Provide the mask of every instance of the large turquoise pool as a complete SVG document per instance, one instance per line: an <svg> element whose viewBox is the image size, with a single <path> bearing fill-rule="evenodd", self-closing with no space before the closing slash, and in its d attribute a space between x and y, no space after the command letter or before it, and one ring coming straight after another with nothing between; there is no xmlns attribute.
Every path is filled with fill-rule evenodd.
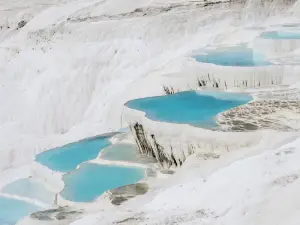
<svg viewBox="0 0 300 225"><path fill-rule="evenodd" d="M87 163L82 165L79 169L65 175L64 175L63 179L65 183L65 187L61 193L62 197L68 200L76 202L90 202L94 200L106 191L112 189L130 184L136 183L145 177L145 170L141 168L129 167L116 166L108 165L102 165Z"/></svg>
<svg viewBox="0 0 300 225"><path fill-rule="evenodd" d="M261 37L265 39L300 39L300 32L298 31L299 32L283 31L272 31L268 32L265 32L261 34Z"/></svg>
<svg viewBox="0 0 300 225"><path fill-rule="evenodd" d="M207 51L205 54L195 55L194 57L198 62L216 64L214 65L229 66L247 67L260 66L264 66L271 65L271 63L267 61L263 55L262 54L253 52L252 49L250 49L243 47L233 47L231 48L223 48L223 49Z"/></svg>
<svg viewBox="0 0 300 225"><path fill-rule="evenodd" d="M34 212L41 210L40 208L34 205L25 202L10 198L0 197L0 224L3 225L12 225L16 224L19 220L29 215Z"/></svg>
<svg viewBox="0 0 300 225"><path fill-rule="evenodd" d="M41 154L37 155L36 160L39 163L46 166L52 170L56 171L65 172L69 172L77 168L80 163L91 160L96 158L101 150L112 144L109 140L110 136L100 137L92 138L83 140L75 143L73 143L41 153Z"/></svg>
<svg viewBox="0 0 300 225"><path fill-rule="evenodd" d="M145 112L147 117L152 120L161 121L172 123L188 124L200 127L208 128L216 125L215 121L215 117L217 114L222 112L249 102L253 98L247 94L222 92L205 92L185 91L187 92L182 92L172 95L152 97L138 99L132 100L126 103L126 106L130 108Z"/></svg>

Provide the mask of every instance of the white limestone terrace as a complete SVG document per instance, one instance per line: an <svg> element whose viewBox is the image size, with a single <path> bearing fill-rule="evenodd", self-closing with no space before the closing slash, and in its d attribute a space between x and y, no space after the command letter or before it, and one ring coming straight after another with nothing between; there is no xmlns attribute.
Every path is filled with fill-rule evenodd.
<svg viewBox="0 0 300 225"><path fill-rule="evenodd" d="M125 206L103 212L94 213L71 224L74 225L87 224L91 225L102 224L147 224L151 225L166 224L232 224L236 225L241 224L249 225L256 223L269 225L279 223L296 225L299 220L299 212L294 203L298 196L299 180L299 140L286 139L289 143L281 143L276 147L272 144L280 136L274 136L268 140L269 146L265 145L263 152L246 156L245 152L239 153L245 157L234 157L232 153L229 153L231 159L236 158L234 163L225 158L210 160L200 160L198 167L186 167L170 180L164 182L163 188L156 190L155 196L148 195L132 201ZM198 159L194 158L188 162L191 166ZM142 207L135 207L143 201Z"/></svg>
<svg viewBox="0 0 300 225"><path fill-rule="evenodd" d="M167 68L176 65L181 67L175 72L166 72L163 74L154 73L153 75L146 78L142 81L138 81L134 87L150 82L156 81L155 86L160 86L162 91L167 94L190 90L196 90L204 88L218 88L222 90L235 91L243 91L248 89L268 87L287 86L295 84L299 81L300 65L300 60L291 54L280 55L271 59L267 57L267 60L270 60L271 65L251 66L229 66L217 65L213 63L209 63L197 62L193 55L202 54L206 51L204 49L200 51L191 51L187 53L187 57L178 58L171 61L166 67ZM228 49L235 48L237 46L229 46L222 49ZM252 46L252 41L247 45Z"/></svg>
<svg viewBox="0 0 300 225"><path fill-rule="evenodd" d="M258 144L262 137L268 129L284 132L290 131L293 132L299 130L299 98L294 100L284 101L274 95L272 99L259 100L259 96L260 90L258 89L256 95L256 99L248 104L234 108L218 115L217 120L219 127L215 127L211 129L196 128L189 125L176 124L154 121L146 117L145 113L132 109L125 105L123 112L123 118L129 125L141 153L150 156L155 157L163 168L168 168L172 166L181 166L188 156L196 152L219 154L226 151L231 151L243 147ZM194 90L211 87L220 89L231 90L246 90L250 88L270 88L269 92L272 93L272 88L276 87L293 85L299 81L299 71L300 67L296 65L275 64L258 66L232 66L201 62L197 62L188 59L182 64L186 65L180 73L176 73L164 75L162 80L160 81L167 95L184 90ZM285 94L291 98L293 97L292 91L277 91Z"/></svg>
<svg viewBox="0 0 300 225"><path fill-rule="evenodd" d="M300 99L300 94L299 89L287 89L283 88L278 90L262 90L257 93L252 93L255 97L255 101L249 103L235 108L219 114L217 118L217 123L220 125L218 129L225 131L244 131L244 132L262 129L269 129L281 131L299 131L300 127L299 121Z"/></svg>
<svg viewBox="0 0 300 225"><path fill-rule="evenodd" d="M165 12L158 15L128 19L93 22L68 22L68 18L76 18L79 12L98 15L104 12L111 14L117 14L159 3L151 1L130 1L125 3L113 0L103 2L78 0L65 2L48 2L39 1L40 6L36 9L32 7L22 9L24 3L12 3L2 2L2 7L5 13L2 23L6 26L1 32L2 41L0 47L0 80L1 84L0 91L1 110L0 121L0 147L2 160L0 166L1 171L14 167L27 164L33 161L36 154L49 149L87 137L119 129L121 125L121 110L124 103L129 100L138 97L154 95L162 92L162 86L153 79L151 89L147 89L142 86L136 88L137 82L146 82L156 71L160 75L170 70L164 67L168 64L174 72L178 68L175 62L168 63L177 57L184 56L188 50L205 44L215 33L203 37L203 43L199 42L197 34L202 32L203 27L199 26L195 29L195 23L208 24L222 16L226 12L218 11L211 17L201 12L207 10L202 8L181 11L177 13ZM29 16L24 27L18 29L17 24L23 20L23 14ZM226 28L218 29L218 33L227 32ZM125 7L113 7L119 4L127 5ZM230 18L227 22L222 19L222 23L230 23ZM161 5L170 5L164 1ZM34 1L29 3L36 6Z"/></svg>
<svg viewBox="0 0 300 225"><path fill-rule="evenodd" d="M267 1L260 7L262 1L249 1L245 4L221 4L205 6L207 2L142 0L138 1L109 0L103 1L95 0L11 1L1 0L0 5L0 100L1 104L0 117L0 187L17 179L32 175L40 178L56 193L62 186L59 174L46 170L33 162L35 155L43 151L85 138L118 129L127 124L121 117L123 104L131 99L164 94L163 85L176 84L175 88L189 88L189 85L198 85L196 62L187 56L194 50L212 46L229 46L252 41L263 31L259 29L247 29L251 27L267 27L281 23L299 22L299 4L293 2ZM299 134L292 132L257 132L249 135L259 141L260 147L254 146L250 149L236 148L237 151L226 152L216 146L216 157L210 157L201 152L188 158L182 168L177 170L176 174L157 181L156 185L146 195L130 201L123 206L117 207L101 202L83 215L73 224L166 224L174 222L181 224L203 223L207 221L211 224L273 224L278 221L288 225L296 224L300 217L297 209L288 199L297 199L297 180L299 140L292 142ZM280 84L297 86L296 69L289 80L289 71L284 75L277 73L273 74ZM239 134L230 140L224 136L220 135L221 142L234 147L240 146ZM231 89L245 87L235 87L235 79L242 84L243 78L229 78L232 85ZM19 224L41 224L39 220L25 220ZM50 224L70 223L70 221L49 221ZM225 79L217 67L218 79ZM181 77L187 73L191 64L191 76ZM206 138L208 145L212 142L207 134ZM231 77L232 73L227 71L226 77ZM220 151L224 157L217 157ZM248 156L257 154L253 159ZM193 136L188 132L186 137ZM180 140L185 140L184 134Z"/></svg>
<svg viewBox="0 0 300 225"><path fill-rule="evenodd" d="M260 36L256 38L253 44L254 49L265 54L267 56L271 58L273 58L277 56L278 55L290 53L292 52L300 46L300 31L296 26L292 28L281 27L277 27L272 29L267 30L260 35Z"/></svg>
<svg viewBox="0 0 300 225"><path fill-rule="evenodd" d="M172 166L181 166L188 156L195 153L211 153L219 155L223 152L230 151L255 144L259 143L259 142L262 137L262 132L242 133L219 132L192 126L187 124L166 123L166 122L150 120L146 117L144 112L140 111L124 106L124 117L130 127L141 153L150 156L155 157L162 167L167 169Z"/></svg>

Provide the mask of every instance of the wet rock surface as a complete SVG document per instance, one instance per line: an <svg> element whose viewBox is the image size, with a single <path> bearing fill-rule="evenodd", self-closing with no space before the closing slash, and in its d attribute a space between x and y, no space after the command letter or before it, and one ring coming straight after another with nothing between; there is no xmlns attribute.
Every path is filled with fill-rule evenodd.
<svg viewBox="0 0 300 225"><path fill-rule="evenodd" d="M149 186L145 183L136 183L138 184L133 184L124 186L108 191L111 201L111 203L115 205L119 205L131 198L135 197L139 195L142 195L148 192L149 188Z"/></svg>
<svg viewBox="0 0 300 225"><path fill-rule="evenodd" d="M253 131L261 129L271 129L281 131L296 131L300 130L300 126L297 126L300 117L298 118L296 117L300 116L300 100L276 100L272 99L270 100L260 100L253 102L247 104L227 111L219 115L217 119L217 122L220 126L214 129L225 131L235 131L239 132L248 131Z"/></svg>
<svg viewBox="0 0 300 225"><path fill-rule="evenodd" d="M24 27L27 23L28 22L23 20L18 23L18 28L20 29Z"/></svg>
<svg viewBox="0 0 300 225"><path fill-rule="evenodd" d="M199 159L204 160L209 160L216 159L220 158L220 155L219 154L211 153L198 153L197 155L196 153L196 157Z"/></svg>
<svg viewBox="0 0 300 225"><path fill-rule="evenodd" d="M175 173L174 171L170 170L161 170L163 171L159 171L163 174L171 175Z"/></svg>
<svg viewBox="0 0 300 225"><path fill-rule="evenodd" d="M36 220L43 221L59 221L66 220L70 221L74 220L84 212L80 211L74 210L69 207L59 207L55 209L51 209L43 211L36 212L30 215L31 218Z"/></svg>
<svg viewBox="0 0 300 225"><path fill-rule="evenodd" d="M144 213L139 213L135 215L131 217L130 217L117 221L114 223L112 224L138 224L140 222L145 222Z"/></svg>

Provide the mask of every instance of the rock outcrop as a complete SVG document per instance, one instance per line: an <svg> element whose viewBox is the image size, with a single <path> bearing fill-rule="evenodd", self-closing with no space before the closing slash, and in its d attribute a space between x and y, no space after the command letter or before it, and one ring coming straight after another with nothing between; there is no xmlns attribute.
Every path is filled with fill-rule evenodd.
<svg viewBox="0 0 300 225"><path fill-rule="evenodd" d="M147 193L147 192L149 188L147 184L145 183L138 183L134 184L128 185L113 189L109 191L108 192L109 195L111 200L111 203L115 205L119 205L131 198Z"/></svg>
<svg viewBox="0 0 300 225"><path fill-rule="evenodd" d="M70 208L71 207L57 207L59 208L51 209L50 209L43 211L36 212L30 215L30 218L36 220L43 222L41 221L61 221L65 220L70 221L74 220L83 213L82 211L78 211Z"/></svg>

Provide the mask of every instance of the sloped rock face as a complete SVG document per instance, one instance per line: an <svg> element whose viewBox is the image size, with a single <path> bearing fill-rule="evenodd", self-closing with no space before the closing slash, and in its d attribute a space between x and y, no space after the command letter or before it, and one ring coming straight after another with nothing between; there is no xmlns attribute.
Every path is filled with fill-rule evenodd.
<svg viewBox="0 0 300 225"><path fill-rule="evenodd" d="M155 155L152 147L150 143L147 141L144 130L142 125L138 123L137 123L132 126L130 126L130 128L133 134L135 134L134 136L139 149L141 154L149 156L151 156L155 157Z"/></svg>
<svg viewBox="0 0 300 225"><path fill-rule="evenodd" d="M261 88L280 85L291 85L296 83L299 79L300 67L297 63L297 61L290 60L290 65L284 65L280 63L280 60L274 64L263 66L225 66L208 63L199 62L194 59L185 64L185 68L177 72L164 75L160 81L163 92L168 95L183 91L196 90L203 88L217 88L221 90L240 89L257 88Z"/></svg>
<svg viewBox="0 0 300 225"><path fill-rule="evenodd" d="M188 151L188 155L184 155L183 159L181 158L177 158L173 152L173 149L171 145L169 146L170 154L166 154L165 148L160 144L158 142L154 134L151 134L145 133L143 126L137 122L137 123L134 124L130 126L133 135L138 146L139 150L141 154L154 157L162 168L168 168L172 166L181 166L183 162L186 158L189 155L193 153L193 152L191 145Z"/></svg>

